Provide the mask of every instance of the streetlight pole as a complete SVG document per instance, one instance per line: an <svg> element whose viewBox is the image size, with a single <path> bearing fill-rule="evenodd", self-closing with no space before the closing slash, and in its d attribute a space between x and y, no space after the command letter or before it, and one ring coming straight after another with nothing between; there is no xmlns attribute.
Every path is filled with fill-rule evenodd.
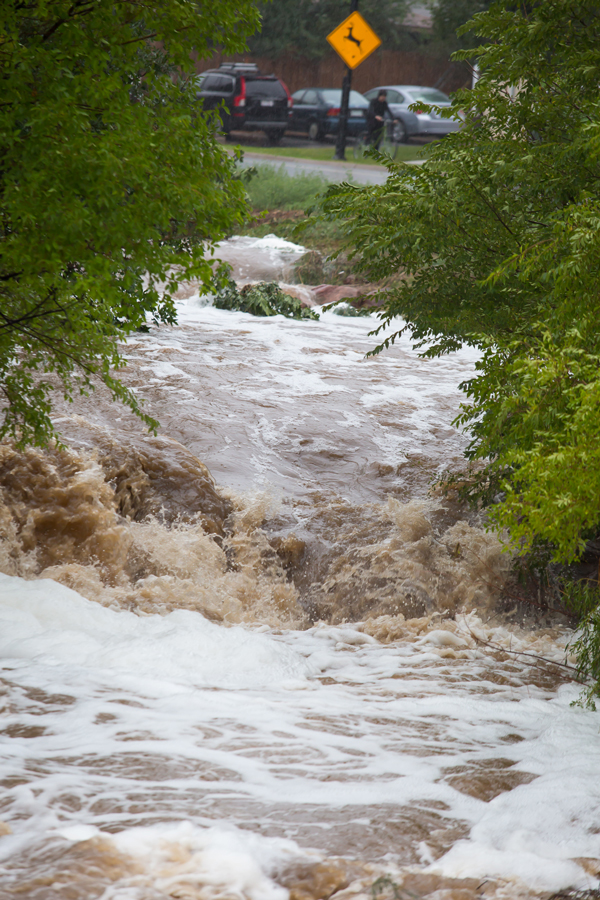
<svg viewBox="0 0 600 900"><path fill-rule="evenodd" d="M345 154L347 131L347 124L349 100L352 78L352 69L347 65L342 85L342 94L340 108L337 138L334 159L341 160L345 160ZM358 10L358 0L352 0L351 14Z"/></svg>

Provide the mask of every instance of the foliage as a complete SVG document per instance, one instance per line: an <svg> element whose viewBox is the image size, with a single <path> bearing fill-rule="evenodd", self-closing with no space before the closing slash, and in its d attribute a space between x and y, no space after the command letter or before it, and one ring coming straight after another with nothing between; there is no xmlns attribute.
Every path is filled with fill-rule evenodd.
<svg viewBox="0 0 600 900"><path fill-rule="evenodd" d="M262 1L258 3L262 18L262 29L250 40L250 47L253 54L275 57L288 53L295 53L301 56L316 59L321 58L331 51L325 37L351 13L351 2L341 3L337 0L282 0L272 3ZM412 4L412 0L361 0L360 11L372 27L382 38L386 49L404 49L407 45L407 36L402 24Z"/></svg>
<svg viewBox="0 0 600 900"><path fill-rule="evenodd" d="M479 481L496 500L489 513L499 527L508 527L521 550L548 541L556 560L574 560L600 521L600 464L597 427L600 399L599 271L600 267L600 123L597 85L600 78L600 15L597 5L587 0L552 0L519 7L502 0L474 18L470 26L481 42L475 52L482 76L473 91L456 94L453 110L467 110L464 128L431 147L424 167L392 166L386 185L364 188L349 185L331 186L323 202L324 216L346 223L345 247L354 252L358 267L375 281L401 271L411 277L386 291L382 327L401 317L409 324L416 342L424 354L435 357L469 343L481 351L476 375L462 386L469 399L458 422L472 431L468 459L484 463ZM470 54L463 50L455 56L465 60Z"/></svg>
<svg viewBox="0 0 600 900"><path fill-rule="evenodd" d="M237 310L259 316L267 316L282 315L289 318L302 319L319 319L319 314L314 310L302 307L300 301L283 292L276 282L262 282L255 284L247 284L240 291L233 280L229 279L226 285L220 289L215 298L214 303L215 308L230 310Z"/></svg>
<svg viewBox="0 0 600 900"><path fill-rule="evenodd" d="M561 600L565 608L575 615L580 622L587 619L590 614L594 611L600 601L598 583L584 578L585 579L564 578L560 586Z"/></svg>
<svg viewBox="0 0 600 900"><path fill-rule="evenodd" d="M453 52L459 49L472 47L477 44L476 37L470 30L461 34L456 34L473 16L488 9L494 0L437 0L431 5L433 39L436 44L443 46L447 52Z"/></svg>
<svg viewBox="0 0 600 900"><path fill-rule="evenodd" d="M489 510L491 522L508 529L516 549L567 563L577 560L600 526L600 445L597 438L600 409L600 213L600 9L590 0L546 0L522 6L499 0L468 25L481 42L472 53L460 51L454 59L477 58L481 75L473 91L454 96L454 110L466 110L465 127L431 148L424 167L392 166L385 186L362 189L348 185L331 187L323 203L324 215L347 225L345 245L354 251L358 266L375 281L399 271L410 277L386 292L382 328L402 317L424 355L446 354L466 343L480 350L475 376L462 385L468 399L457 422L470 431L471 496L494 501ZM578 654L580 676L592 680L586 696L590 705L600 693L600 610L592 595L572 649ZM394 341L397 331L382 346Z"/></svg>
<svg viewBox="0 0 600 900"><path fill-rule="evenodd" d="M561 600L565 608L578 618L578 630L575 637L568 643L567 650L577 657L577 674L580 680L588 683L579 699L573 704L595 710L597 701L600 696L600 594L598 582L582 579L566 578L561 585Z"/></svg>
<svg viewBox="0 0 600 900"><path fill-rule="evenodd" d="M577 704L594 710L596 709L596 702L600 696L600 605L597 605L584 619L580 624L580 629L576 638L570 643L569 648L577 657L577 671L580 678L589 682Z"/></svg>
<svg viewBox="0 0 600 900"><path fill-rule="evenodd" d="M303 284L316 285L325 283L325 261L321 253L317 250L309 250L293 264L293 281Z"/></svg>
<svg viewBox="0 0 600 900"><path fill-rule="evenodd" d="M251 52L273 58L290 52L313 59L322 58L331 51L325 38L351 11L351 2L340 3L336 0L279 0L273 3L261 0L259 7L262 18L262 29L249 40ZM412 50L417 44L429 45L448 54L460 48L471 47L477 42L469 34L457 36L457 30L478 13L487 9L493 0L434 0L430 3L432 22L432 34L422 33L411 29L404 24L416 0L360 0L359 10L382 40L384 49L399 50Z"/></svg>
<svg viewBox="0 0 600 900"><path fill-rule="evenodd" d="M69 401L77 391L88 392L97 378L150 425L157 424L141 413L138 400L113 374L123 364L116 343L151 316L156 322L173 322L175 314L171 293L179 280L195 277L208 286L216 282L209 248L245 218L245 193L233 162L215 140L216 116L198 113L193 92L184 79L193 69L191 54L210 55L216 41L228 52L240 51L258 21L252 0L216 0L208 5L189 0L123 0L119 4L108 0L7 0L0 9L0 382L5 407L0 437L9 433L24 442L44 444L52 437L52 391L58 389Z"/></svg>
<svg viewBox="0 0 600 900"><path fill-rule="evenodd" d="M412 900L416 895L403 890L388 874L377 878L371 886L371 892L372 900L377 900L384 895L393 900Z"/></svg>
<svg viewBox="0 0 600 900"><path fill-rule="evenodd" d="M372 311L369 307L361 308L357 308L347 301L342 300L329 304L323 307L323 311L327 311L332 310L337 315L344 317L361 317L370 315Z"/></svg>
<svg viewBox="0 0 600 900"><path fill-rule="evenodd" d="M295 210L304 209L315 201L316 196L325 189L328 183L324 177L317 173L300 173L293 175L288 174L283 164L281 166L261 165L254 168L252 175L247 184L247 190L250 203L253 209L257 210L268 209Z"/></svg>

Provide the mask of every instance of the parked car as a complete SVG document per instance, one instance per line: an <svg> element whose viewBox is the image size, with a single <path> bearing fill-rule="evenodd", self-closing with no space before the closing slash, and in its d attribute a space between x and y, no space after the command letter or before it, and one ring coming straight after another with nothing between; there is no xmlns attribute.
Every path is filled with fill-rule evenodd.
<svg viewBox="0 0 600 900"><path fill-rule="evenodd" d="M326 135L335 135L338 131L342 89L305 88L295 92L292 96L293 104L289 122L289 130L306 133L311 140L323 141ZM347 135L355 136L365 130L368 101L357 91L350 92L347 126Z"/></svg>
<svg viewBox="0 0 600 900"><path fill-rule="evenodd" d="M310 139L320 141L324 140L326 135L335 135L338 131L342 89L321 89L310 88L297 91L293 96L293 105L289 127L291 131L305 131ZM370 102L356 90L350 92L347 126L347 135L357 136L366 130L367 124L366 113ZM406 142L411 135L418 133L418 121L414 113L403 109L397 116L398 121L394 128L394 138L400 142Z"/></svg>
<svg viewBox="0 0 600 900"><path fill-rule="evenodd" d="M223 132L228 139L232 130L254 131L263 130L271 144L278 144L288 124L289 113L292 106L292 100L285 83L274 75L263 75L255 64L232 63L234 64L223 64L217 69L210 69L200 75L196 82L197 97L205 109L219 109L223 124Z"/></svg>
<svg viewBox="0 0 600 900"><path fill-rule="evenodd" d="M451 104L450 98L444 93L434 88L411 85L383 85L365 92L365 96L369 101L377 96L379 91L386 90L388 106L395 117L407 111L409 107L420 103L436 105L441 108L448 108ZM418 134L425 136L442 136L460 129L462 122L457 119L449 119L441 118L437 112L428 113L416 110L416 117L418 124Z"/></svg>

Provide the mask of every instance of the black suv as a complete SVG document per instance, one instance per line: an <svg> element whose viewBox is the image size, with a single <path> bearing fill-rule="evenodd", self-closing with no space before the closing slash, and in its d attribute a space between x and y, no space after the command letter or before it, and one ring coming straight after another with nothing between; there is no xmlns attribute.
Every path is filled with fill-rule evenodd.
<svg viewBox="0 0 600 900"><path fill-rule="evenodd" d="M278 144L288 124L288 117L292 107L292 100L286 85L274 75L262 75L255 64L232 63L222 65L217 69L210 69L200 75L197 81L197 96L205 109L219 109L223 124L224 135L229 139L231 130L264 131L270 144Z"/></svg>

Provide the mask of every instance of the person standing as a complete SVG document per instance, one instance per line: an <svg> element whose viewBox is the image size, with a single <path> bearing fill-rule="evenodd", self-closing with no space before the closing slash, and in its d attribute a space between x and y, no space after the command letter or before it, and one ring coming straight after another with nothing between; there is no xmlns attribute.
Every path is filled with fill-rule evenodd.
<svg viewBox="0 0 600 900"><path fill-rule="evenodd" d="M386 100L387 94L387 90L380 90L377 97L370 101L367 113L367 122L368 128L367 143L379 150L380 145L384 135L385 119L386 113L392 120L393 118L391 111Z"/></svg>

